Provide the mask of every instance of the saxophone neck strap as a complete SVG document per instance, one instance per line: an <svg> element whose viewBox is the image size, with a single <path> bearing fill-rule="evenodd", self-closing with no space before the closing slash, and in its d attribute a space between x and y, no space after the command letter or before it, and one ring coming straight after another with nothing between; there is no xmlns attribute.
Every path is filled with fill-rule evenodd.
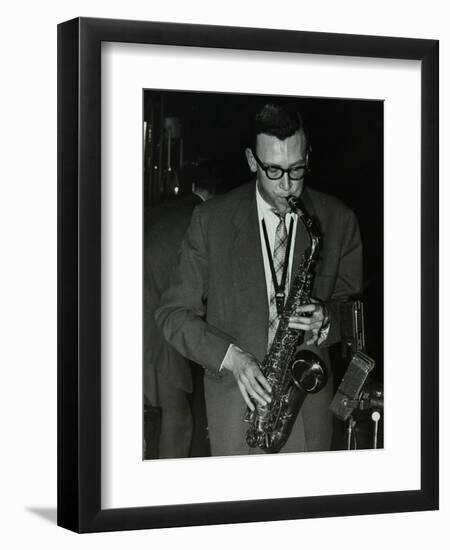
<svg viewBox="0 0 450 550"><path fill-rule="evenodd" d="M275 270L272 251L271 250L266 225L263 217L262 221L262 225L265 244L271 273L272 281L274 286L277 312L279 316L282 314L284 307L286 295L285 292L290 252L292 240L294 218L291 217L285 254L283 265L283 269L280 283L278 283L277 276Z"/></svg>

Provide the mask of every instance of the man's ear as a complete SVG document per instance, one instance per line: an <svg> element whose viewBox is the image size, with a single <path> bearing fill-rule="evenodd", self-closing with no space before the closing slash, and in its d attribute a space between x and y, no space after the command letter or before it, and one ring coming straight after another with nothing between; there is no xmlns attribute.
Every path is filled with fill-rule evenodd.
<svg viewBox="0 0 450 550"><path fill-rule="evenodd" d="M251 148L248 147L245 149L245 153L249 167L250 171L254 173L256 173L257 169L257 164L252 152Z"/></svg>

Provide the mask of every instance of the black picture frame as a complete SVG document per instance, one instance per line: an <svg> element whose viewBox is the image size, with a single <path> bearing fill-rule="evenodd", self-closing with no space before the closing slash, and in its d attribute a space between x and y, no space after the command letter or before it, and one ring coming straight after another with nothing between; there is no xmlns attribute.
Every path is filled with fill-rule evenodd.
<svg viewBox="0 0 450 550"><path fill-rule="evenodd" d="M438 228L439 224L438 163L438 138L439 42L434 40L367 36L246 28L84 18L78 18L58 25L58 525L77 532L91 532L247 522L429 510L438 509L438 431ZM421 339L421 490L291 498L112 509L101 509L101 120L101 45L103 41L249 50L419 60L421 64Z"/></svg>

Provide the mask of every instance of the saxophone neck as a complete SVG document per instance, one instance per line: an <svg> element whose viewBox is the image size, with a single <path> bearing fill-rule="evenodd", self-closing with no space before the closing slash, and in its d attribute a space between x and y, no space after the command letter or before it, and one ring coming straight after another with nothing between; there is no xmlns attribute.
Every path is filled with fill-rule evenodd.
<svg viewBox="0 0 450 550"><path fill-rule="evenodd" d="M310 239L310 249L307 254L310 259L315 258L320 244L320 233L318 229L317 224L313 218L309 216L302 202L300 197L295 197L291 195L287 200L292 212L297 214L306 229Z"/></svg>
<svg viewBox="0 0 450 550"><path fill-rule="evenodd" d="M313 226L314 226L313 221L308 215L306 210L300 197L295 197L291 195L288 197L287 201L292 212L297 214L308 231L311 235L311 231L315 232Z"/></svg>

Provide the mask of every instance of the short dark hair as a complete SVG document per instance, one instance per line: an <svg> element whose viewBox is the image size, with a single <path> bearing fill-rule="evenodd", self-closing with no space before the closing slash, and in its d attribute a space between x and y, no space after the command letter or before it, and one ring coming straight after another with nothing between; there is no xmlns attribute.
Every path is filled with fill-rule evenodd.
<svg viewBox="0 0 450 550"><path fill-rule="evenodd" d="M303 132L308 141L308 136L301 114L295 109L290 106L279 103L265 103L256 113L254 117L252 143L254 149L256 145L256 139L259 134L265 134L276 137L281 140L283 140L293 135L299 131Z"/></svg>

